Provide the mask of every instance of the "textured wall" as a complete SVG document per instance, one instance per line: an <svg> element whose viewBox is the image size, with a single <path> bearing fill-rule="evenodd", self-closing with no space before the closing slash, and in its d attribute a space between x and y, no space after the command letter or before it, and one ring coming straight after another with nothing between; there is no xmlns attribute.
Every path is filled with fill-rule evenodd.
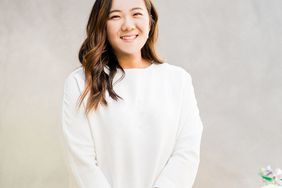
<svg viewBox="0 0 282 188"><path fill-rule="evenodd" d="M233 1L189 0L181 1L163 0L155 1L160 17L160 36L158 46L160 54L170 63L184 67L192 76L201 115L205 128L203 136L200 167L194 188L218 188L259 187L260 183L258 168L269 164L275 167L282 167L281 155L282 117L282 52L282 0L239 0ZM77 53L83 38L87 19L93 2L69 0L53 1L33 0L15 1L0 0L0 85L0 188L61 188L67 186L67 178L61 150L59 129L60 123L60 114L63 80L68 73L79 65Z"/></svg>

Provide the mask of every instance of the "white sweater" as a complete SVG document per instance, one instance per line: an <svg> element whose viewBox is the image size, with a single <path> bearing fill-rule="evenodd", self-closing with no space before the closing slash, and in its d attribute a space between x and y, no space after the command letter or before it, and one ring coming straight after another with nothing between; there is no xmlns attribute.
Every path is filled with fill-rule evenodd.
<svg viewBox="0 0 282 188"><path fill-rule="evenodd" d="M107 107L101 106L87 118L84 116L82 107L76 114L75 107L76 101L83 90L85 82L85 75L81 66L69 74L65 81L62 111L62 130L66 152L67 163L70 168L70 179L75 186L81 188L192 188L198 169L200 158L200 145L203 127L199 113L190 74L179 66L164 63L160 65L154 64L144 68L125 69L126 76L120 81L121 71L120 69L114 79L114 91L125 100L114 101L106 92Z"/></svg>

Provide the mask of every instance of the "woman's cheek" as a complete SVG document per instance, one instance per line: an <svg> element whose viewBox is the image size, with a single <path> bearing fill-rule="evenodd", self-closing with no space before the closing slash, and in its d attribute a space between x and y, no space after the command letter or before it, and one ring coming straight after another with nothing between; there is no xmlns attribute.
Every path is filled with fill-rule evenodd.
<svg viewBox="0 0 282 188"><path fill-rule="evenodd" d="M118 26L116 23L111 23L107 25L107 34L110 39L114 39L112 38L117 37L119 31Z"/></svg>
<svg viewBox="0 0 282 188"><path fill-rule="evenodd" d="M145 19L143 20L141 20L139 24L140 24L141 27L142 25L142 29L144 32L149 30L149 20Z"/></svg>

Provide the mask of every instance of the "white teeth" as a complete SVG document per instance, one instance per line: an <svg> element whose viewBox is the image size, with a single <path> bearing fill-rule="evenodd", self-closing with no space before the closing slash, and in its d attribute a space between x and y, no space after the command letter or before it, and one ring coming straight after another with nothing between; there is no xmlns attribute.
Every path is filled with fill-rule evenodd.
<svg viewBox="0 0 282 188"><path fill-rule="evenodd" d="M131 40L137 37L137 35L132 35L134 36L125 36L121 37L122 39L127 40Z"/></svg>

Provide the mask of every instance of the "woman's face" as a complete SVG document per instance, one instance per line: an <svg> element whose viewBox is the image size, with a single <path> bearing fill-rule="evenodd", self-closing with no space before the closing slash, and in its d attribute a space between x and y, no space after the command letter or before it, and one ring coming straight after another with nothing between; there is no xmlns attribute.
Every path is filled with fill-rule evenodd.
<svg viewBox="0 0 282 188"><path fill-rule="evenodd" d="M148 12L146 8L144 0L113 0L111 9L108 18L106 27L107 29L107 37L114 51L117 56L132 55L140 53L142 48L145 44L147 40L150 29L149 16Z"/></svg>

